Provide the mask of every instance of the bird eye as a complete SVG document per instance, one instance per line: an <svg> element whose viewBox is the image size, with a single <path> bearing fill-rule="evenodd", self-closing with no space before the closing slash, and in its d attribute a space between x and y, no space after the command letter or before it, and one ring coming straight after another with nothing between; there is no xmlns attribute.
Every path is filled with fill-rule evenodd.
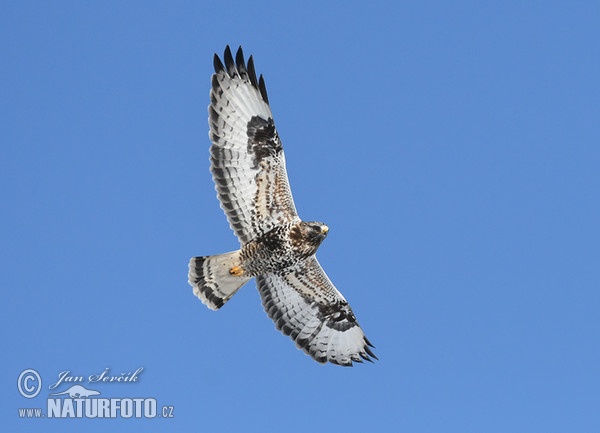
<svg viewBox="0 0 600 433"><path fill-rule="evenodd" d="M326 225L320 224L315 224L310 227L318 233L321 234L327 234L328 232L328 228Z"/></svg>
<svg viewBox="0 0 600 433"><path fill-rule="evenodd" d="M316 224L312 225L311 224L311 228L315 231L320 233L321 231L321 226Z"/></svg>

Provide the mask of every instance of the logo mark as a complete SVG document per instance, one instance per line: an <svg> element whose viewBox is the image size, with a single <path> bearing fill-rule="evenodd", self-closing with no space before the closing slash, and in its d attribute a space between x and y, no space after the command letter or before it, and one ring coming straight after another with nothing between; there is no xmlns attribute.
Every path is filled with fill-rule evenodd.
<svg viewBox="0 0 600 433"><path fill-rule="evenodd" d="M42 382L41 378L39 374L36 370L32 369L25 369L19 376L17 385L19 391L22 396L29 399L33 398L37 396L41 390Z"/></svg>
<svg viewBox="0 0 600 433"><path fill-rule="evenodd" d="M62 392L51 394L52 396L68 394L70 398L85 398L96 395L100 395L100 392L93 390L87 389L80 385L73 385L68 389Z"/></svg>

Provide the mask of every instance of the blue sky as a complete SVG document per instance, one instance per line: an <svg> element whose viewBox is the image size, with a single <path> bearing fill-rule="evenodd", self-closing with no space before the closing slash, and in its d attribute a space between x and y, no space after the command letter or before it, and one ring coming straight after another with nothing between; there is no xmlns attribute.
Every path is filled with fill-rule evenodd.
<svg viewBox="0 0 600 433"><path fill-rule="evenodd" d="M600 178L600 8L596 2L374 2L4 2L0 8L0 129L1 259L3 375L0 381L3 425L10 431L264 431L350 431L463 432L599 432ZM200 304L186 282L189 257L233 250L238 246L216 199L208 164L207 108L213 52L221 53L227 43L254 55L257 71L264 74L274 115L286 152L289 175L300 217L327 222L331 230L317 257L352 306L381 361L348 369L317 365L276 330L265 314L252 281L216 314ZM174 408L174 419L19 419L18 408L43 408L60 371L86 377L106 370L116 376L144 367L136 383L83 384L107 397L145 397ZM21 371L34 368L43 380L39 396L23 399L16 385Z"/></svg>

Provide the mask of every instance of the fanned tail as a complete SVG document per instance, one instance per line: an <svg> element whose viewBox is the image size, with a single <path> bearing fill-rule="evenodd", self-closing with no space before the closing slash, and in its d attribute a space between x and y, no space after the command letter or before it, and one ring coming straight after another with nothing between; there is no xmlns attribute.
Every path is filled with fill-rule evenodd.
<svg viewBox="0 0 600 433"><path fill-rule="evenodd" d="M239 267L240 259L240 250L212 256L195 257L190 260L188 278L189 284L193 287L194 293L207 307L213 310L217 310L223 306L251 277L247 277L242 273Z"/></svg>

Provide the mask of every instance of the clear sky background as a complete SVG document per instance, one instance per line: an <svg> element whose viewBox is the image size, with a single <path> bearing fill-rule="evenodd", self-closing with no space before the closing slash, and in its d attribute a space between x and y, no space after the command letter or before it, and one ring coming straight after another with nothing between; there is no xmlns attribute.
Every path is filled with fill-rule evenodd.
<svg viewBox="0 0 600 433"><path fill-rule="evenodd" d="M1 415L5 431L129 431L228 432L274 431L525 432L600 432L600 6L594 1L244 2L4 2L0 7L0 186L2 374L0 380ZM219 312L209 311L193 294L186 280L189 257L235 250L238 245L217 202L209 170L207 110L213 52L222 53L226 43L254 54L257 71L265 75L273 112L286 151L290 181L301 218L326 222L332 228L317 257L351 305L381 361L351 368L318 365L273 328L252 281ZM145 368L137 383L85 385L109 397L152 397L174 408L174 419L60 420L18 419L18 407L45 407L49 387L63 370L82 377L109 369L114 376L140 368ZM26 368L35 368L43 378L40 396L25 400L17 390L17 377Z"/></svg>

